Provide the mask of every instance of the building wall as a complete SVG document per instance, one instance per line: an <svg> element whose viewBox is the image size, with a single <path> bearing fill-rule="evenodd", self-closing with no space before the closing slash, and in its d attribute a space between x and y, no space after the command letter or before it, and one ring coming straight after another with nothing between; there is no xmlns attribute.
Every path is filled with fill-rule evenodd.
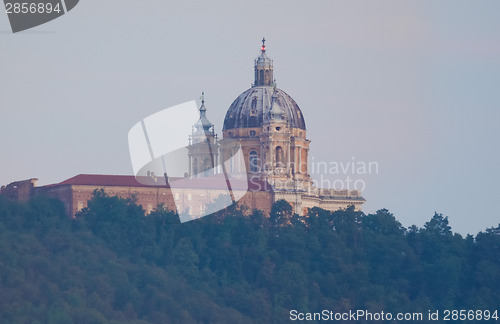
<svg viewBox="0 0 500 324"><path fill-rule="evenodd" d="M277 191L274 195L274 202L281 199L285 200L294 207L294 211L301 216L306 216L309 209L317 207L330 211L334 211L347 208L353 205L356 211L360 211L362 206L365 201L357 190L342 190L320 189L319 192L325 195L324 196L318 195L310 195L302 192L284 191Z"/></svg>
<svg viewBox="0 0 500 324"><path fill-rule="evenodd" d="M309 181L308 166L308 153L310 140L306 139L306 130L288 127L287 123L283 121L268 123L260 127L231 129L223 131L223 138L220 142L221 154L223 161L227 160L236 152L236 148L241 146L247 171L250 170L249 159L249 153L253 150L257 151L257 156L259 163L259 167L262 179L271 180L275 178L283 181L292 179L292 172L294 180ZM276 155L276 149L279 145L282 149L282 165L277 166ZM279 131L275 130L278 126Z"/></svg>
<svg viewBox="0 0 500 324"><path fill-rule="evenodd" d="M61 185L59 186L53 186L41 187L35 188L35 195L43 194L51 197L59 199L63 204L67 215L74 215L75 213L74 206L73 190L71 185Z"/></svg>
<svg viewBox="0 0 500 324"><path fill-rule="evenodd" d="M1 186L0 193L10 199L20 201L28 201L33 194L34 188L36 187L36 183L38 179L34 178L26 180L13 182L6 186Z"/></svg>
<svg viewBox="0 0 500 324"><path fill-rule="evenodd" d="M146 187L131 187L109 186L100 187L89 185L62 185L60 186L51 186L38 188L38 193L42 193L60 199L64 204L67 213L70 217L74 217L77 212L88 206L87 202L92 198L93 192L97 189L103 189L105 193L111 196L117 196L121 198L132 199L145 210L147 215L152 211L160 204L164 204L167 209L173 210L177 210L181 213L188 210L194 216L200 216L206 211L207 205L211 204L219 195L223 195L228 192L224 190L175 188L177 189ZM252 209L259 209L268 215L270 211L273 201L272 193L264 191L250 191L246 192L234 191L234 196L239 196L243 195L239 202L240 206L246 206Z"/></svg>

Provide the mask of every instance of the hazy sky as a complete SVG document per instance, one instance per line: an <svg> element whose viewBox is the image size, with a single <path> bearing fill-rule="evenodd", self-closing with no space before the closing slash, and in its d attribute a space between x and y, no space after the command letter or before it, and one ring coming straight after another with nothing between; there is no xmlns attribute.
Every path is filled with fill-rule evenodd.
<svg viewBox="0 0 500 324"><path fill-rule="evenodd" d="M32 177L39 178L42 185L59 182L81 173L114 174L132 174L127 141L128 130L141 119L167 107L197 98L205 91L209 118L220 132L225 112L235 98L250 86L253 79L253 60L258 56L261 37L266 36L268 57L273 58L278 86L294 98L303 111L311 144L311 156L316 161L346 163L350 161L378 162L379 174L349 176L365 182L366 213L387 207L405 226L422 225L437 211L447 216L454 231L473 234L500 223L496 202L500 195L499 127L500 111L500 2L496 1L251 1L181 1L81 0L79 5L63 17L25 32L12 35L6 14L0 12L0 184ZM329 177L345 178L343 174Z"/></svg>

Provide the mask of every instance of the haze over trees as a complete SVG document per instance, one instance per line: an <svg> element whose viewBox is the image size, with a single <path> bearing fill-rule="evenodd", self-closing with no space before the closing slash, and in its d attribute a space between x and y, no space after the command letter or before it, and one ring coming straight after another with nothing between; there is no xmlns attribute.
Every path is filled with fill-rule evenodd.
<svg viewBox="0 0 500 324"><path fill-rule="evenodd" d="M452 232L447 217L437 213L422 227L404 228L386 208L368 215L352 210L330 212L317 208L310 209L308 218L294 215L290 206L284 201L278 201L267 218L258 210L245 217L245 209L234 206L199 220L180 224L177 215L160 207L145 218L144 211L132 201L108 196L98 190L88 205L74 220L68 219L60 201L39 196L26 203L16 203L0 197L0 323L163 323L288 323L291 309L303 312L319 312L324 309L340 312L359 309L375 312L424 312L448 309L500 309L500 225L466 238Z"/></svg>

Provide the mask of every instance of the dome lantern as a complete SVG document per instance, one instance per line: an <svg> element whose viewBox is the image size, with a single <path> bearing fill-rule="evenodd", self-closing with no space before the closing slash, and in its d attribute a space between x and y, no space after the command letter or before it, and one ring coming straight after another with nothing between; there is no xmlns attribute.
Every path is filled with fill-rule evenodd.
<svg viewBox="0 0 500 324"><path fill-rule="evenodd" d="M261 51L261 55L255 60L255 64L254 68L255 72L255 79L254 86L271 86L273 81L273 61L267 57L266 52L265 42L265 38L263 38L262 41Z"/></svg>
<svg viewBox="0 0 500 324"><path fill-rule="evenodd" d="M288 127L306 130L306 127L303 115L297 103L286 93L277 87L273 75L273 61L268 58L266 54L265 39L262 40L261 54L255 61L255 83L235 99L227 111L224 121L223 127L223 131L234 129L249 128L256 128L260 127L272 117L271 109L275 106L275 115L274 120L281 120L286 122Z"/></svg>

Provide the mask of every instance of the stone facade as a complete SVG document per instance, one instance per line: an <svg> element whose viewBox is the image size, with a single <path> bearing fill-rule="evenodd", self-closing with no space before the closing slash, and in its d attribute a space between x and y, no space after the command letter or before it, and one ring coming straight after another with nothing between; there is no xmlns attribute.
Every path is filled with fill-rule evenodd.
<svg viewBox="0 0 500 324"><path fill-rule="evenodd" d="M6 186L2 186L0 189L0 193L6 197L12 200L21 201L27 201L33 196L36 184L39 179L33 178L26 180L13 182Z"/></svg>

